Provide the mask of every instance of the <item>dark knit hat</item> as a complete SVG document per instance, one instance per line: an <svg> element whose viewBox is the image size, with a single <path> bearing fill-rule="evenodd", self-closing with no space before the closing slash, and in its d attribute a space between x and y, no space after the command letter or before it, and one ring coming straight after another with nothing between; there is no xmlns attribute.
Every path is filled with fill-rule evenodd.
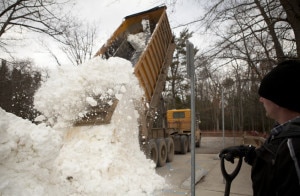
<svg viewBox="0 0 300 196"><path fill-rule="evenodd" d="M300 112L300 60L287 60L279 64L273 69L262 79L258 92L260 96L270 100L280 106L288 109L293 111Z"/></svg>

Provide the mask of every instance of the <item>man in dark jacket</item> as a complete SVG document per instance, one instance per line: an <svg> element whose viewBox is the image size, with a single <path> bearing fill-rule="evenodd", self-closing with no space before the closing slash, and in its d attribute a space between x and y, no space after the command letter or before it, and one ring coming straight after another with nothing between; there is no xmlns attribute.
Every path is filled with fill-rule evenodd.
<svg viewBox="0 0 300 196"><path fill-rule="evenodd" d="M289 60L281 63L268 73L261 82L258 93L260 97L259 100L263 104L266 111L266 116L276 121L277 125L271 131L270 136L262 146L256 148L252 146L235 146L226 148L221 151L219 156L224 157L227 161L234 162L234 158L240 157L244 157L245 162L252 165L251 175L253 191L254 196L300 196L300 60Z"/></svg>

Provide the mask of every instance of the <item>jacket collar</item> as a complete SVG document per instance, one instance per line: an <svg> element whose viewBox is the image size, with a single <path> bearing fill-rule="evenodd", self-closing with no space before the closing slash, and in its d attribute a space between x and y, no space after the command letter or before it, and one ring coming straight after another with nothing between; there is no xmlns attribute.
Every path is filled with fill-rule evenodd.
<svg viewBox="0 0 300 196"><path fill-rule="evenodd" d="M280 137L291 137L300 136L300 116L297 117L275 127L271 130L271 137L273 137L274 139L275 136Z"/></svg>

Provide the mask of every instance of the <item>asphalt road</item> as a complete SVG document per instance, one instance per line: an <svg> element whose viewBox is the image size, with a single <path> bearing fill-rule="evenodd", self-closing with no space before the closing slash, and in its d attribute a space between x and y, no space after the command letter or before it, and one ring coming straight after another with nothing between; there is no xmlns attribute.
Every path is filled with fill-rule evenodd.
<svg viewBox="0 0 300 196"><path fill-rule="evenodd" d="M196 196L224 196L225 182L220 169L220 160L218 156L219 153L224 147L243 144L243 138L225 137L223 140L223 137L203 137L202 139L200 148L196 148L195 153L195 163L196 169L195 174L200 173L201 177L196 183L195 190ZM186 187L186 181L190 179L191 173L191 153L186 154L176 154L173 161L167 164L163 167L156 168L157 173L165 178L168 185L169 185L162 190L158 190L153 196L170 196L191 195L190 181ZM233 181L230 196L251 196L252 192L250 174L251 167L247 164L244 163L240 172L235 180ZM236 167L235 164L228 163L226 167L230 171Z"/></svg>

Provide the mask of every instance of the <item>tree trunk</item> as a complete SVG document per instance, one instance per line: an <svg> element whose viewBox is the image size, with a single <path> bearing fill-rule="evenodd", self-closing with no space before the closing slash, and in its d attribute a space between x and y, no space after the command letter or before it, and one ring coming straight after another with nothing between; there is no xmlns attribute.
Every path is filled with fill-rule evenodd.
<svg viewBox="0 0 300 196"><path fill-rule="evenodd" d="M262 16L263 16L264 20L266 23L268 27L269 33L271 36L274 43L274 46L279 63L280 62L284 60L285 60L285 56L281 45L279 41L275 31L274 26L275 23L271 21L271 20L268 16L261 4L259 0L256 0L254 1L260 11Z"/></svg>
<svg viewBox="0 0 300 196"><path fill-rule="evenodd" d="M295 39L297 50L297 58L300 58L300 1L298 0L280 0L281 3L287 15L287 19L291 26L293 30L295 35Z"/></svg>

